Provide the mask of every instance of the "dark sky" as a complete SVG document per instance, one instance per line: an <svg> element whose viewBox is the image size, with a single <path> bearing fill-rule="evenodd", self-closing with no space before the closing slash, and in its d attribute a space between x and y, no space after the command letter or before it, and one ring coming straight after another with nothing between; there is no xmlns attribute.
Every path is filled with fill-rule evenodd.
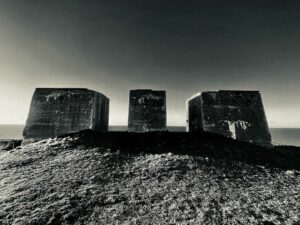
<svg viewBox="0 0 300 225"><path fill-rule="evenodd" d="M223 1L209 0L205 1L181 0L75 0L0 0L0 75L1 79L0 98L1 109L0 114L0 123L24 123L28 112L30 100L35 87L84 87L102 92L111 99L110 124L127 124L129 90L140 88L162 89L167 91L168 125L185 125L185 100L196 92L223 89L244 89L261 91L270 127L300 127L300 1L296 0L229 0Z"/></svg>

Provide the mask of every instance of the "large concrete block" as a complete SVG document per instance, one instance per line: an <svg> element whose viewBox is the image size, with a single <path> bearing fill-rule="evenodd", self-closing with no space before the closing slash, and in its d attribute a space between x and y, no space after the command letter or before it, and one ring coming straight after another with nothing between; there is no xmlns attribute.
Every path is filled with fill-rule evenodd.
<svg viewBox="0 0 300 225"><path fill-rule="evenodd" d="M166 130L166 91L161 91L149 90L131 90L129 100L129 109L128 130L131 131L141 132L152 131L159 131Z"/></svg>
<svg viewBox="0 0 300 225"><path fill-rule="evenodd" d="M31 102L30 109L25 128L23 132L24 139L34 139L36 140L45 138L58 136L63 134L80 131L80 130L91 129L99 131L108 131L109 98L100 93L86 89L56 88L37 88L35 91Z"/></svg>
<svg viewBox="0 0 300 225"><path fill-rule="evenodd" d="M260 93L257 91L222 91L203 92L195 95L190 98L187 103L188 116L187 121L187 131L193 132L198 131L206 131L216 133L242 141L250 142L267 146L271 145L271 137Z"/></svg>

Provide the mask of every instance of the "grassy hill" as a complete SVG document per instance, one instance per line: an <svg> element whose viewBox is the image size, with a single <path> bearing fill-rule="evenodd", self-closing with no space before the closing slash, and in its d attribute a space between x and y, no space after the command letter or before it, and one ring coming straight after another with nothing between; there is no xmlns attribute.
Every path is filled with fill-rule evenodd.
<svg viewBox="0 0 300 225"><path fill-rule="evenodd" d="M67 137L46 140L26 145L21 148L9 151L0 151L0 224L178 224L300 224L300 171L292 169L288 170L248 164L232 160L187 154L170 153L133 152L91 144L75 135Z"/></svg>

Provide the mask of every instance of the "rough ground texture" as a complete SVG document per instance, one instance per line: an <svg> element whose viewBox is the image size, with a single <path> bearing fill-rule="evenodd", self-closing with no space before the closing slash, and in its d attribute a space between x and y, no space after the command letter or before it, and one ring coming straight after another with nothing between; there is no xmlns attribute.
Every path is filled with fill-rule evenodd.
<svg viewBox="0 0 300 225"><path fill-rule="evenodd" d="M78 137L71 136L66 138L50 139L27 145L13 151L0 151L0 224L296 224L300 224L300 174L298 170L273 169L262 166L257 166L235 161L227 161L220 159L207 158L195 155L167 153L159 154L131 153L122 151L106 149L98 146L90 146L82 144Z"/></svg>

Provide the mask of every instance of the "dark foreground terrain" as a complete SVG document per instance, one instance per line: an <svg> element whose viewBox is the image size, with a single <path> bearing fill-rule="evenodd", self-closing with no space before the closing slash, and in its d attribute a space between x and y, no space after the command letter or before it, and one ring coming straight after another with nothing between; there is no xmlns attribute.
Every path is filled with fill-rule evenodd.
<svg viewBox="0 0 300 225"><path fill-rule="evenodd" d="M10 151L0 151L0 224L296 224L300 224L300 194L299 149L295 147L277 147L273 149L259 147L208 134L188 135L184 133L162 133L134 134L117 132L104 134L85 131L64 137L49 139L26 145Z"/></svg>

